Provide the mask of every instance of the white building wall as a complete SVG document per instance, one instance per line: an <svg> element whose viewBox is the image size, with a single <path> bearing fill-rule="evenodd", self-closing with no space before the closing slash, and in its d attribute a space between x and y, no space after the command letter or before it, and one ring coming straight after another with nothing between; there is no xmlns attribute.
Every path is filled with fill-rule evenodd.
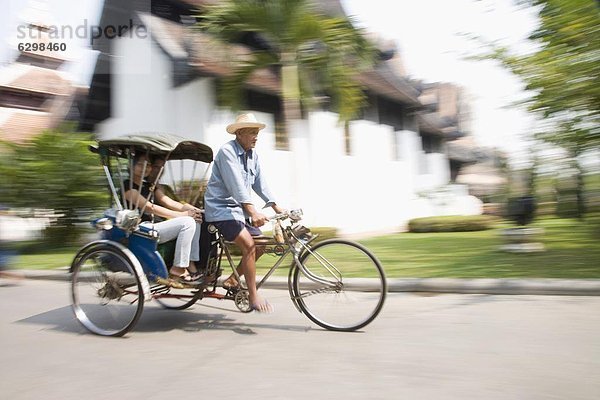
<svg viewBox="0 0 600 400"><path fill-rule="evenodd" d="M430 191L445 185L450 181L449 161L446 155L438 153L425 153L419 148L415 154L415 158L417 166L417 178L415 188L416 193Z"/></svg>
<svg viewBox="0 0 600 400"><path fill-rule="evenodd" d="M257 118L268 126L260 133L257 149L265 175L279 203L288 208L303 208L307 226L335 226L345 233L352 233L396 230L405 226L409 219L420 216L435 215L440 211L432 201L417 196L418 192L432 190L449 182L449 162L444 154L424 154L419 135L411 131L394 131L392 127L367 121L352 121L350 125L351 154L345 154L344 126L338 123L338 115L328 112L313 112L304 120L291 122L288 127L290 151L275 150L274 120L272 115L254 112ZM112 93L112 117L97 126L99 135L105 137L134 132L148 131L169 132L206 143L216 152L226 142L234 138L224 128L235 119L235 114L216 106L214 83L212 78L201 78L176 88L172 86L170 61L154 42L148 47L137 42L144 39L129 38L116 40ZM145 47L150 49L150 68L145 64L149 56L140 53ZM135 63L140 63L139 70L148 72L138 74L126 73L136 69ZM200 170L194 177L200 178L211 171ZM445 204L443 214L453 213ZM257 206L263 202L255 197Z"/></svg>
<svg viewBox="0 0 600 400"><path fill-rule="evenodd" d="M149 131L155 132L168 131L172 126L172 118L174 110L174 94L171 89L171 69L168 61L156 44L148 38L134 38L114 40L115 53L123 56L115 56L112 62L112 75L111 108L112 118L99 125L98 130L104 137L110 137L127 133ZM137 69L139 73L131 72Z"/></svg>

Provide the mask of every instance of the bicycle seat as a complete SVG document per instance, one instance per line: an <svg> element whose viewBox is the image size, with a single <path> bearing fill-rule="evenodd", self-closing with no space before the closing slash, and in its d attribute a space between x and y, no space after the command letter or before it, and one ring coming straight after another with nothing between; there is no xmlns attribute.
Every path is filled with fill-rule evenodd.
<svg viewBox="0 0 600 400"><path fill-rule="evenodd" d="M269 245L278 244L273 237L262 235L258 236L253 236L253 238L255 242L255 244L260 245ZM220 231L218 229L214 224L209 224L207 228L209 233L214 234ZM226 245L235 245L235 242L225 240Z"/></svg>

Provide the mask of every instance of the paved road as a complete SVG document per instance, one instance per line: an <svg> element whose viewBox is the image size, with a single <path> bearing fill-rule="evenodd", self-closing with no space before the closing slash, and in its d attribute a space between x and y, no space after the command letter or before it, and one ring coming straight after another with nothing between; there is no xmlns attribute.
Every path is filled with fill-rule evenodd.
<svg viewBox="0 0 600 400"><path fill-rule="evenodd" d="M264 290L266 295L277 309L273 315L242 314L234 310L233 304L209 299L187 311L161 310L154 302L148 304L136 329L125 338L104 338L89 334L74 319L69 305L68 284L64 282L27 280L16 283L4 280L0 284L0 351L3 363L0 368L0 397L7 399L102 399L119 397L125 399L215 398L228 399L517 399L600 399L600 297L459 295L450 294L431 296L397 293L390 294L384 310L377 320L358 333L338 333L321 330L294 310L284 290Z"/></svg>

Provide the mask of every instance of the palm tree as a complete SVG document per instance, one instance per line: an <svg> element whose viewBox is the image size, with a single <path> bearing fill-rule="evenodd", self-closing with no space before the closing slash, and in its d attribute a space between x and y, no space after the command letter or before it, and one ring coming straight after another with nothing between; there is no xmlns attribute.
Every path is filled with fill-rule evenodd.
<svg viewBox="0 0 600 400"><path fill-rule="evenodd" d="M265 68L276 68L280 76L284 120L300 119L302 108L308 109L314 106L319 96L327 95L331 100L331 108L338 113L341 121L347 121L356 116L365 101L365 94L355 77L360 71L372 65L375 52L373 47L347 17L330 17L320 14L308 0L226 0L204 7L198 27L214 35L219 39L231 42L239 41L243 35L254 34L265 42L264 50L254 50L249 60L239 64L232 75L224 78L220 91L220 97L225 104L233 109L241 108L242 91L245 83L254 71Z"/></svg>

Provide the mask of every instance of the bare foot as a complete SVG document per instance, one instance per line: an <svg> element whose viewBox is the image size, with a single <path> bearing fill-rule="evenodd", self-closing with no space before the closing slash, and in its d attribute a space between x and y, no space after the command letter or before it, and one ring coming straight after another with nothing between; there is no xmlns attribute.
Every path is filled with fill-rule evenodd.
<svg viewBox="0 0 600 400"><path fill-rule="evenodd" d="M274 310L273 306L267 301L259 298L258 300L254 301L250 301L251 307L251 309L260 313L272 313Z"/></svg>
<svg viewBox="0 0 600 400"><path fill-rule="evenodd" d="M1 271L0 272L0 278L4 278L17 280L21 280L25 279L25 275L21 273L3 270Z"/></svg>
<svg viewBox="0 0 600 400"><path fill-rule="evenodd" d="M227 289L235 287L237 287L239 284L235 276L231 275L224 281L223 280L222 286Z"/></svg>

